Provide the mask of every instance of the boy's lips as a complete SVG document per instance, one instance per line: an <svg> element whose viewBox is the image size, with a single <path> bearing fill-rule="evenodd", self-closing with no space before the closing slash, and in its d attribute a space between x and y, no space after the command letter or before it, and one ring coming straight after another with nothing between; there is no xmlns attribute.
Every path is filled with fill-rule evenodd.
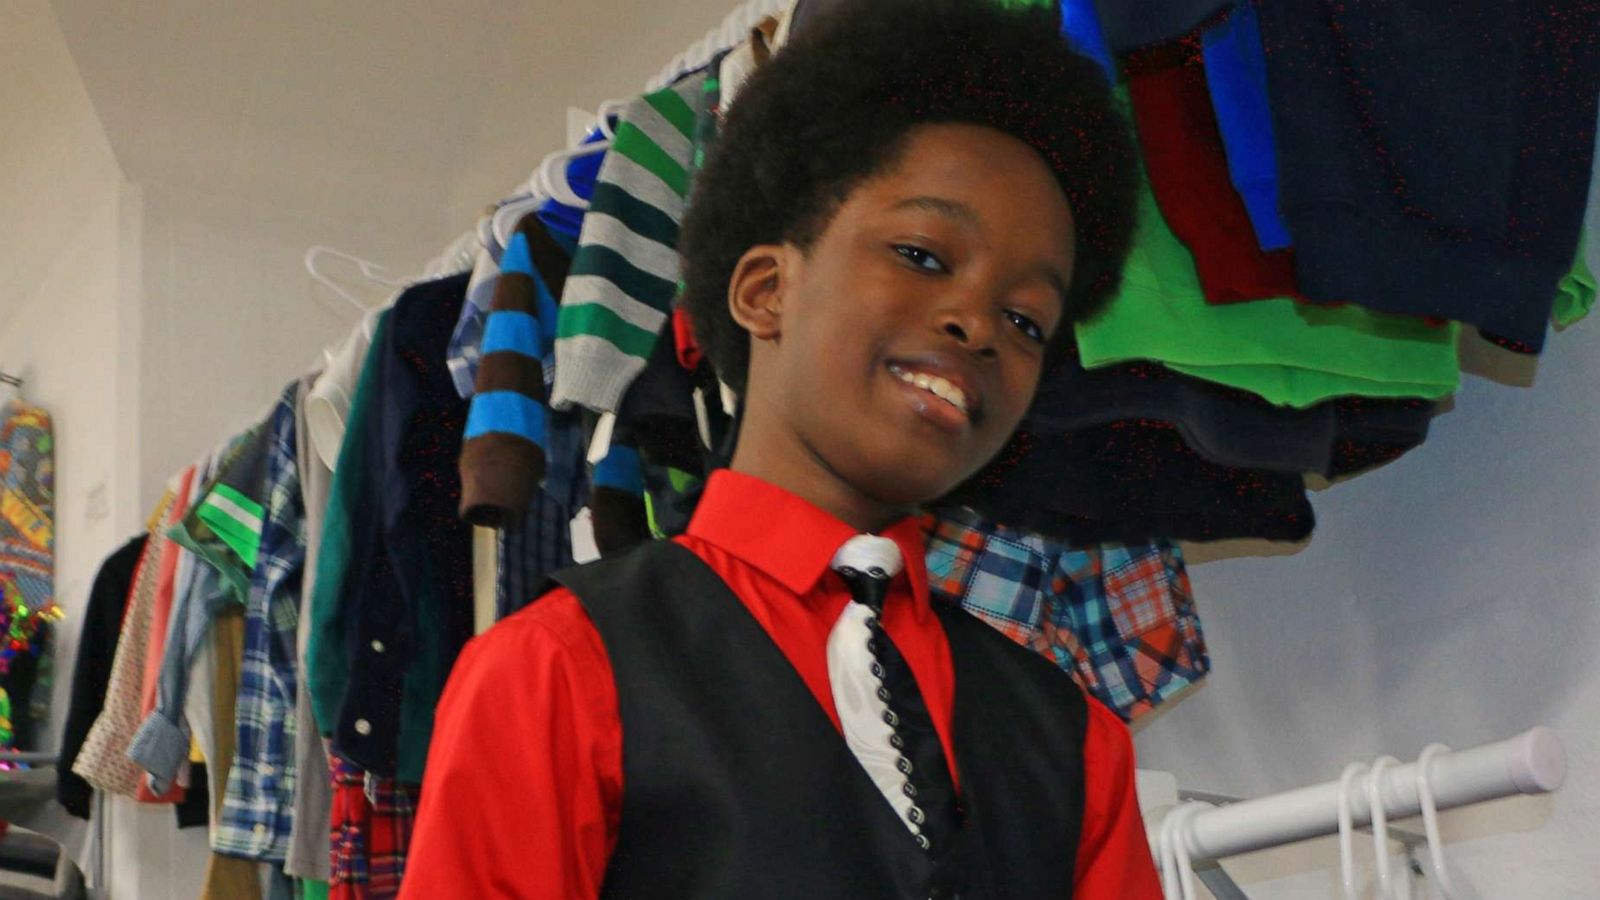
<svg viewBox="0 0 1600 900"><path fill-rule="evenodd" d="M963 428L975 422L981 413L983 397L972 378L944 354L932 353L918 356L891 360L887 366L889 373L925 403L919 404L919 412L939 425L951 429Z"/></svg>

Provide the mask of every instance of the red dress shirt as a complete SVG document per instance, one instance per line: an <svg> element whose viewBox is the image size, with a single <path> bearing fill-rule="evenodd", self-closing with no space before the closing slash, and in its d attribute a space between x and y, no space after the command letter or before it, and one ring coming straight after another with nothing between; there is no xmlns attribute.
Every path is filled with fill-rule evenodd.
<svg viewBox="0 0 1600 900"><path fill-rule="evenodd" d="M611 668L600 636L575 596L565 589L552 592L471 641L456 664L439 705L416 825L400 897L404 900L444 898L555 898L583 900L598 897L618 829L623 786L621 721ZM722 577L785 655L838 728L827 668L826 639L850 595L842 580L828 568L835 550L856 533L849 526L792 494L752 477L724 470L712 475L686 535L678 539ZM1122 721L1091 698L1085 750L1085 811L1073 893L1080 900L1159 900L1161 895L1135 794L1133 743ZM916 519L905 519L882 533L899 544L908 565L892 585L880 620L914 674L950 760L955 675L943 628L929 606L923 535Z"/></svg>

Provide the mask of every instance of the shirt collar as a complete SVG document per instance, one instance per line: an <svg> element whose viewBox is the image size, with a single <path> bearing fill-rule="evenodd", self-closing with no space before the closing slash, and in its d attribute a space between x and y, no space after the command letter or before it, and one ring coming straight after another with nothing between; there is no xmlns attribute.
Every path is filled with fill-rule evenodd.
<svg viewBox="0 0 1600 900"><path fill-rule="evenodd" d="M854 528L793 493L756 477L722 468L711 474L687 530L687 534L716 546L769 575L798 596L811 592L827 571L836 551L857 532ZM900 546L918 620L929 614L925 537L917 517L906 517L880 532Z"/></svg>

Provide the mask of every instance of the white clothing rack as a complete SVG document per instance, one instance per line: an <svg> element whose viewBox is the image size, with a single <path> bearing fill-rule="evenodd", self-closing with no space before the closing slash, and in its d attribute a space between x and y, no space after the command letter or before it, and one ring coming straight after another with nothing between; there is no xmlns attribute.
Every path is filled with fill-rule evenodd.
<svg viewBox="0 0 1600 900"><path fill-rule="evenodd" d="M654 91L671 83L681 75L705 65L720 51L731 48L746 39L751 29L768 15L775 15L793 4L797 0L747 0L730 12L718 26L708 31L703 37L675 56L645 85L646 92ZM466 248L479 246L481 232L475 227L452 240L428 266L428 275L438 275L470 266L472 255ZM583 132L587 132L601 121L597 116ZM519 185L511 191L512 195L522 193L524 185Z"/></svg>
<svg viewBox="0 0 1600 900"><path fill-rule="evenodd" d="M1215 860L1338 833L1339 779L1329 782L1199 812L1175 824L1171 839L1180 841L1194 860ZM1502 741L1440 755L1431 762L1430 781L1437 808L1443 810L1520 794L1540 794L1557 790L1565 779L1566 761L1563 745L1553 729L1541 726ZM1375 790L1389 819L1404 818L1420 814L1422 807L1417 788L1417 762L1385 769ZM1348 798L1355 827L1370 825L1373 818L1366 791L1356 791Z"/></svg>

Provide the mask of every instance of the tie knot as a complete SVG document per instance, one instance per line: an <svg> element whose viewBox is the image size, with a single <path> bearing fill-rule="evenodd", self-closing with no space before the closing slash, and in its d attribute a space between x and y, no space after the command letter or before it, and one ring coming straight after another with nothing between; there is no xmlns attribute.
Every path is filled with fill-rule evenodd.
<svg viewBox="0 0 1600 900"><path fill-rule="evenodd" d="M892 578L902 570L903 562L899 547L893 540L878 535L860 534L849 539L836 553L831 563L832 568L848 579L854 574L864 575L870 578L887 580Z"/></svg>
<svg viewBox="0 0 1600 900"><path fill-rule="evenodd" d="M856 535L845 543L835 555L831 565L846 582L855 601L864 604L875 612L880 612L891 580L904 567L898 546L892 540L874 535Z"/></svg>

